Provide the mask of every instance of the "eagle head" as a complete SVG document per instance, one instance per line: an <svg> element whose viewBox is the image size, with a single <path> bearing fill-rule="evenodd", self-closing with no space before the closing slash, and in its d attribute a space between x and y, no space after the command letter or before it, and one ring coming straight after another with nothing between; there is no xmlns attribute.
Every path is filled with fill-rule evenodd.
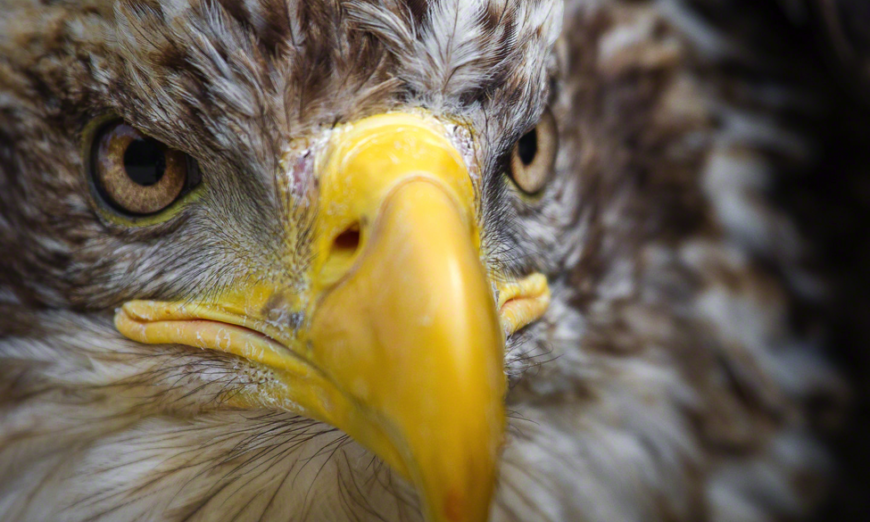
<svg viewBox="0 0 870 522"><path fill-rule="evenodd" d="M544 315L550 298L547 280L531 260L505 210L512 198L535 198L549 177L556 153L552 116L545 114L553 72L552 51L562 14L557 2L317 2L127 1L45 7L17 6L16 15L3 15L3 32L48 45L10 52L8 81L27 82L14 103L37 111L11 132L17 165L5 170L4 181L21 188L19 202L4 201L4 216L26 232L12 265L38 275L7 284L29 309L40 309L39 329L47 333L53 376L42 381L50 389L89 398L92 420L76 440L106 441L115 433L141 433L135 439L150 445L173 434L150 423L232 418L257 449L298 429L309 446L331 447L309 433L338 428L416 488L425 517L433 521L481 521L487 519L506 427L505 340ZM252 412L282 414L250 425L240 421ZM40 68L53 79L36 81L32 68Z"/></svg>

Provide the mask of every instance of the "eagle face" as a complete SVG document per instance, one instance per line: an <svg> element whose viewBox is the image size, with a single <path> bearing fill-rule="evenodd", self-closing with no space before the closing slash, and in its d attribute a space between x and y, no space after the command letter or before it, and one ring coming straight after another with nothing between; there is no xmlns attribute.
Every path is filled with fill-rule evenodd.
<svg viewBox="0 0 870 522"><path fill-rule="evenodd" d="M550 53L558 33L562 9L555 3L437 2L430 4L231 2L112 2L51 8L22 5L4 19L4 29L46 42L50 31L63 45L10 53L10 81L27 81L28 66L48 65L57 81L41 92L18 92L17 105L38 111L33 132L15 130L12 147L23 168L5 176L12 183L45 183L41 189L21 188L40 199L5 205L10 218L31 233L20 261L42 265L12 288L34 307L53 308L64 340L50 345L60 374L45 384L58 390L105 394L100 416L128 418L122 433L158 419L223 419L261 448L275 419L254 426L243 418L269 412L298 435L279 437L290 454L282 472L350 439L310 435L339 428L415 487L420 500L388 509L423 514L429 521L487 519L505 427L505 339L543 315L549 300L547 281L522 248L507 208L513 200L537 198L548 181L556 153L553 117L544 115L554 71ZM138 510L107 499L73 506L71 519L108 507L104 516L125 518ZM280 515L337 509L304 499L269 501L266 510ZM169 517L203 493L195 475L183 473L197 491L162 506ZM88 440L105 440L119 428L90 425ZM64 260L48 260L36 243L66 251ZM152 446L179 426L162 435L133 437ZM60 360L68 356L90 363L88 369ZM190 511L211 520L214 507ZM294 445L317 449L304 459ZM185 489L173 479L157 488ZM27 223L31 210L47 220ZM130 476L121 488L143 486ZM39 142L53 150L48 154L37 152ZM31 26L12 27L21 17ZM303 479L313 489L317 476Z"/></svg>
<svg viewBox="0 0 870 522"><path fill-rule="evenodd" d="M707 83L690 41L649 2L574 2L565 18L559 1L465 1L127 0L53 4L10 0L0 3L0 355L0 510L5 520L427 520L432 521L726 519L750 512L771 517L805 510L797 480L816 476L826 462L807 428L800 401L836 381L788 327L785 284L754 261L759 249L745 242L727 209L743 196L727 173L764 170L768 159L749 144L732 148L716 138L722 118L705 101Z"/></svg>

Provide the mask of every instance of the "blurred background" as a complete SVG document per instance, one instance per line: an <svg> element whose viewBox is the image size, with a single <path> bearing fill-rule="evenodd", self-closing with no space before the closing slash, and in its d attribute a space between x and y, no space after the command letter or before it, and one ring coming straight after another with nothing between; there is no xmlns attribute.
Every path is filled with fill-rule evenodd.
<svg viewBox="0 0 870 522"><path fill-rule="evenodd" d="M794 115L791 124L814 137L818 150L806 151L814 157L812 169L780 177L772 195L793 212L802 231L812 242L809 262L827 277L831 289L820 309L806 310L795 313L796 326L803 327L802 318L821 312L827 319L827 327L818 335L823 336L842 372L849 377L851 387L846 415L829 420L828 433L839 458L838 480L828 502L817 520L868 520L870 513L870 351L867 340L870 329L870 0L700 0L695 2L708 21L728 32L745 35L748 49L765 65L756 70L741 71L761 83L773 81L796 85L808 97L810 110ZM781 64L771 70L770 63Z"/></svg>

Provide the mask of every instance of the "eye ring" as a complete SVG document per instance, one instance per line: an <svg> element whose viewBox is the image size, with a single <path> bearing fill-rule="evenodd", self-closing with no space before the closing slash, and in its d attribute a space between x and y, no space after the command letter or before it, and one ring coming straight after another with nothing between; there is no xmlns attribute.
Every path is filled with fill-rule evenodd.
<svg viewBox="0 0 870 522"><path fill-rule="evenodd" d="M104 203L118 213L132 217L153 216L168 208L193 188L199 182L196 163L187 155L145 135L121 120L115 120L103 126L95 133L91 144L89 168L89 174L98 195Z"/></svg>
<svg viewBox="0 0 870 522"><path fill-rule="evenodd" d="M525 194L532 195L539 193L549 180L555 163L556 153L558 149L558 135L555 120L551 112L547 109L535 127L523 135L515 144L510 153L509 174L515 185Z"/></svg>

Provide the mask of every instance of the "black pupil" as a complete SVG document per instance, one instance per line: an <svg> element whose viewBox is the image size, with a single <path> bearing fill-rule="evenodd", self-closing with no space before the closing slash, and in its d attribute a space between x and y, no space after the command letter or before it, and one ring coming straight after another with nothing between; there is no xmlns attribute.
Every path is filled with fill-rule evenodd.
<svg viewBox="0 0 870 522"><path fill-rule="evenodd" d="M518 155L525 166L529 166L534 160L538 150L537 137L536 129L534 129L526 134L518 141Z"/></svg>
<svg viewBox="0 0 870 522"><path fill-rule="evenodd" d="M149 186L158 183L164 175L166 167L165 153L161 146L153 140L145 139L139 139L130 143L124 154L124 164L128 177L137 184L144 186Z"/></svg>

